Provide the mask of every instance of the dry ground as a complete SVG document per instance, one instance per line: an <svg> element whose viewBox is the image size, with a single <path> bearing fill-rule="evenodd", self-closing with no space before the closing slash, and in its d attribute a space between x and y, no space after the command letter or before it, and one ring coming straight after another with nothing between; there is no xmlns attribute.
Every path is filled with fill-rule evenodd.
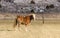
<svg viewBox="0 0 60 38"><path fill-rule="evenodd" d="M42 23L42 15L41 14L36 16L36 18L38 18L39 20L32 21L32 23L28 26L29 31L26 32L25 30L25 26L24 25L21 25L21 30L19 31L18 30L14 30L13 25L14 25L14 20L11 20L15 18L14 16L17 16L12 14L12 15L11 14L7 14L5 15L5 14L0 14L0 38L60 38L60 14L44 14L44 24ZM8 20L6 18L8 18ZM18 28L16 27L16 29ZM11 18L13 18L11 19ZM3 19L1 20L1 19ZM9 20L10 19L10 20Z"/></svg>
<svg viewBox="0 0 60 38"><path fill-rule="evenodd" d="M25 29L24 25L22 26L21 24L21 30L20 31L16 30L15 31L13 27L14 21L12 20L0 20L0 38L60 38L60 24L52 23L53 24L49 23L48 24L45 20L45 24L42 24L42 21L39 20L33 21L32 22L30 25L31 26L28 26L29 31L26 32ZM16 27L16 29L17 29L17 28Z"/></svg>

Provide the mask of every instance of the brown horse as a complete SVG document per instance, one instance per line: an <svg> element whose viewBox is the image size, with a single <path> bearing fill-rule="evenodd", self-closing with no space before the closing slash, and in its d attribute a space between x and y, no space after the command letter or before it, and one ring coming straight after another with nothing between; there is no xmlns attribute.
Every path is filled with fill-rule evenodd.
<svg viewBox="0 0 60 38"><path fill-rule="evenodd" d="M35 14L29 14L31 15L23 16L17 16L17 18L16 18L14 27L14 29L17 25L19 30L21 24L26 26L27 28L28 24L30 24L32 20L35 20Z"/></svg>

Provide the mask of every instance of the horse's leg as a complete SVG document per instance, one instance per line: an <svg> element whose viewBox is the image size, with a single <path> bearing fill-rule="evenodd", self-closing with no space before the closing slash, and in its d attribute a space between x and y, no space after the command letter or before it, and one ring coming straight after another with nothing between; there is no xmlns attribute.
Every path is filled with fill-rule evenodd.
<svg viewBox="0 0 60 38"><path fill-rule="evenodd" d="M20 24L22 23L18 22L18 29L20 32Z"/></svg>
<svg viewBox="0 0 60 38"><path fill-rule="evenodd" d="M16 27L18 23L17 24L17 19L16 19L14 24L13 27L15 31L15 27Z"/></svg>
<svg viewBox="0 0 60 38"><path fill-rule="evenodd" d="M30 31L28 29L28 25L26 23L25 25L25 31Z"/></svg>

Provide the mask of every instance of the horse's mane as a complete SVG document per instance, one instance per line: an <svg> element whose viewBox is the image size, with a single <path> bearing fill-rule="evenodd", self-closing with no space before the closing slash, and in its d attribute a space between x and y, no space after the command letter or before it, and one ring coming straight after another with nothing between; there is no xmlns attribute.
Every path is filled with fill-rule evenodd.
<svg viewBox="0 0 60 38"><path fill-rule="evenodd" d="M31 16L32 15L34 18L35 21L36 14L28 14Z"/></svg>

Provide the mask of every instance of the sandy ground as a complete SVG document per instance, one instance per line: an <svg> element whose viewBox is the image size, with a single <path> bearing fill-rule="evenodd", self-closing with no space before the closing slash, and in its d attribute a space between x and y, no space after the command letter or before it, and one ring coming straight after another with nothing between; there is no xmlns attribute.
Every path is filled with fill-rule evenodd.
<svg viewBox="0 0 60 38"><path fill-rule="evenodd" d="M25 26L24 25L22 26L21 24L21 30L19 31L20 30L14 30L13 25L15 23L7 21L3 22L2 20L2 23L0 19L0 38L60 38L60 24L46 24L48 23L42 24L43 23L39 21L35 21L31 23L28 27L28 31L25 31ZM15 28L17 29L17 27Z"/></svg>
<svg viewBox="0 0 60 38"><path fill-rule="evenodd" d="M15 15L11 14L13 15L7 14L8 15L2 14L0 14L0 38L60 38L60 14L48 14L44 15L44 25L42 22L42 15L37 15L36 19L37 18L40 18L40 20L32 21L32 22L28 27L28 31L25 31L25 28L27 28L23 25L21 25L21 29L20 32L16 26L16 28L14 31L13 24L14 26L14 21L12 20L6 20L6 18L11 19L11 18L14 19L13 17L17 15ZM2 19L4 20L1 20Z"/></svg>

